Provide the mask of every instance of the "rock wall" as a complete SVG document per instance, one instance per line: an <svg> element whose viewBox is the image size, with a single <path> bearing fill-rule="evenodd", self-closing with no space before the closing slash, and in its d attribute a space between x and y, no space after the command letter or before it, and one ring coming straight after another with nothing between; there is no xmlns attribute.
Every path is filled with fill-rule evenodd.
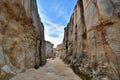
<svg viewBox="0 0 120 80"><path fill-rule="evenodd" d="M46 57L49 58L53 58L54 57L53 48L54 45L50 42L48 41L46 41Z"/></svg>
<svg viewBox="0 0 120 80"><path fill-rule="evenodd" d="M44 32L44 27L39 17L37 9L36 0L0 0L0 80L4 80L10 77L10 76L20 72L25 71L26 68L30 68L33 67L37 68L42 65L44 65L46 61L45 54L45 49Z"/></svg>
<svg viewBox="0 0 120 80"><path fill-rule="evenodd" d="M63 51L62 53L63 49L62 51L63 47L63 44L58 44L60 45L57 45L55 52L55 57L59 57L62 58L62 55Z"/></svg>
<svg viewBox="0 0 120 80"><path fill-rule="evenodd" d="M69 22L67 26L64 30L64 37L62 45L62 58L64 62L70 65L73 70L81 79L86 80L120 80L120 0L78 0L78 1L74 9L74 13L73 13Z"/></svg>

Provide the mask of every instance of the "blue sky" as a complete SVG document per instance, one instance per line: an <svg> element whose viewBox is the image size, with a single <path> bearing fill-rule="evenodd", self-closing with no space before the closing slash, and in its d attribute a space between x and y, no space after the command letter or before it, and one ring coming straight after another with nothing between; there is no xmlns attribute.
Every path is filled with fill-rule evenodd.
<svg viewBox="0 0 120 80"><path fill-rule="evenodd" d="M71 14L72 16L73 10L77 0L37 0L38 9L39 15L40 13L41 21L43 22L45 29L45 40L52 42L54 45L54 47L58 46L56 45L62 43L64 31L64 27L66 26L69 21Z"/></svg>

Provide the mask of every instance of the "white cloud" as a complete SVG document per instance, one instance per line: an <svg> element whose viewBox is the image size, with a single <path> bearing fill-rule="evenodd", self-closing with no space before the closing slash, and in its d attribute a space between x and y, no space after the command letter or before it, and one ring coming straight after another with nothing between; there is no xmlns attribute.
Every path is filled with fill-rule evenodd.
<svg viewBox="0 0 120 80"><path fill-rule="evenodd" d="M63 38L64 34L63 36L64 32L64 29L65 25L58 24L53 21L55 20L51 18L44 14L45 13L43 9L44 8L39 7L41 6L39 5L38 11L40 15L41 19L42 23L43 22L45 29L45 40L49 41L54 44L54 48L55 47L59 44L62 43ZM57 17L61 17L62 15L62 18L68 19L68 14L66 14L66 11L63 5L63 7L60 5L55 6L57 7L52 6L54 7L51 6L51 10L52 8L57 15ZM54 35L54 34L59 36L55 37L53 37L49 35Z"/></svg>
<svg viewBox="0 0 120 80"><path fill-rule="evenodd" d="M68 20L69 16L70 17L69 13L66 12L68 12L64 5L62 5L58 3L58 5L57 3L55 8L54 6L56 5L53 5L53 9L54 11L57 15L57 17L61 17L65 20Z"/></svg>
<svg viewBox="0 0 120 80"><path fill-rule="evenodd" d="M45 28L45 40L49 41L54 44L54 48L55 47L59 44L62 43L63 38L64 28L66 26L58 24L57 24L52 21L53 20L49 18L45 15L41 13L40 12L40 16ZM59 36L57 37L52 37L49 35L55 35L54 34Z"/></svg>

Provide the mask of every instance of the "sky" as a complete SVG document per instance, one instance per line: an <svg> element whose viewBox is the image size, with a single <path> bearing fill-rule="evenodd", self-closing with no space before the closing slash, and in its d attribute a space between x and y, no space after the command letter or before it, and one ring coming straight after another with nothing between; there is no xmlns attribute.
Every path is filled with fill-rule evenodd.
<svg viewBox="0 0 120 80"><path fill-rule="evenodd" d="M77 0L37 0L38 10L39 14L41 18L42 23L43 22L45 30L45 40L49 41L54 44L54 48L55 47L59 44L62 43L63 38L64 34L64 29L69 21L70 18L72 14Z"/></svg>

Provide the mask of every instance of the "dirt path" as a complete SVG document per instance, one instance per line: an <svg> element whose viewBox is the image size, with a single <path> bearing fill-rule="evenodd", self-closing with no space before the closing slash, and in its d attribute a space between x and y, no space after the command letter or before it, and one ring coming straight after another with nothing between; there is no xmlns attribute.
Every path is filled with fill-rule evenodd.
<svg viewBox="0 0 120 80"><path fill-rule="evenodd" d="M40 67L38 70L32 69L30 69L23 73L21 73L9 80L80 80L73 72L71 69L60 60L57 58L53 60L49 59L47 63L44 67Z"/></svg>

